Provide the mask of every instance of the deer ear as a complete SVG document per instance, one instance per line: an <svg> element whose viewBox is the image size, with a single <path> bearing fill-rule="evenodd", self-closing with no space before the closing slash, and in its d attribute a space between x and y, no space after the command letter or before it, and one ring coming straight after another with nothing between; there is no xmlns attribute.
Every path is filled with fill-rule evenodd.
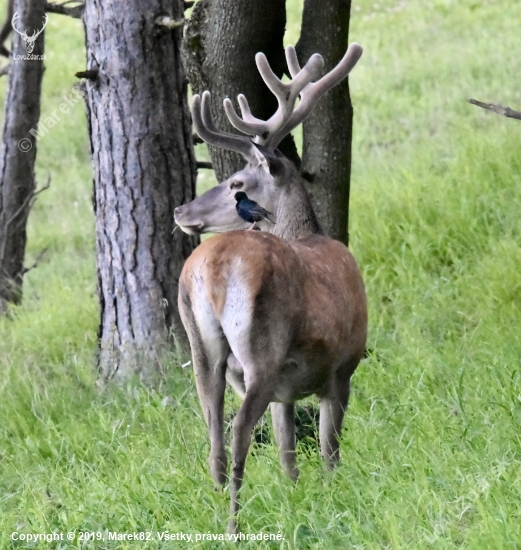
<svg viewBox="0 0 521 550"><path fill-rule="evenodd" d="M280 179L286 172L286 168L283 159L285 159L284 155L276 149L274 150L270 150L266 157L268 163L270 176L271 175L274 179L278 178Z"/></svg>
<svg viewBox="0 0 521 550"><path fill-rule="evenodd" d="M261 151L257 145L258 144L253 144L256 146L252 149L254 149L254 153L256 161L258 162L257 166L262 167L265 172L269 174L270 170L266 156Z"/></svg>
<svg viewBox="0 0 521 550"><path fill-rule="evenodd" d="M281 159L285 158L283 154L280 151L271 149L258 144L254 144L256 152L256 157L259 161L258 166L262 166L263 169L274 178L281 175L284 171L284 164Z"/></svg>
<svg viewBox="0 0 521 550"><path fill-rule="evenodd" d="M285 169L284 164L277 156L273 155L268 157L269 174L275 179L280 176L284 173Z"/></svg>

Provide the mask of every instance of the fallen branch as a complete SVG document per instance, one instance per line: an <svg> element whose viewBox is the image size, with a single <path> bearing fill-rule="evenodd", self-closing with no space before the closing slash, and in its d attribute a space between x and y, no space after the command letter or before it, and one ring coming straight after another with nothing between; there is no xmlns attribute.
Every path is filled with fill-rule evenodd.
<svg viewBox="0 0 521 550"><path fill-rule="evenodd" d="M210 162L201 161L197 161L196 164L196 168L199 169L213 169L213 164Z"/></svg>
<svg viewBox="0 0 521 550"><path fill-rule="evenodd" d="M469 99L468 102L472 104L506 117L521 120L521 112L512 109L508 107L504 107L500 105L484 103L473 99Z"/></svg>
<svg viewBox="0 0 521 550"><path fill-rule="evenodd" d="M59 4L52 2L46 2L45 10L51 13L55 13L69 16L74 18L81 19L85 6L84 1L78 4L78 0L68 0ZM71 6L67 5L72 3L79 5Z"/></svg>

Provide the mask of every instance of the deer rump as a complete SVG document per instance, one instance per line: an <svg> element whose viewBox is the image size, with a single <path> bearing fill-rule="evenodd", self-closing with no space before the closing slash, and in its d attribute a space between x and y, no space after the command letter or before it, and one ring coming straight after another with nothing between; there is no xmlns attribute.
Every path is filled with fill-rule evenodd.
<svg viewBox="0 0 521 550"><path fill-rule="evenodd" d="M226 362L226 379L243 398L254 369L261 365L276 378L271 401L289 403L313 394L328 395L330 383L338 383L336 373L347 382L364 353L366 320L365 293L361 276L353 256L343 244L320 235L312 235L289 242L265 232L232 231L214 237L202 243L186 262L180 280L179 309L193 349L201 349L216 370Z"/></svg>

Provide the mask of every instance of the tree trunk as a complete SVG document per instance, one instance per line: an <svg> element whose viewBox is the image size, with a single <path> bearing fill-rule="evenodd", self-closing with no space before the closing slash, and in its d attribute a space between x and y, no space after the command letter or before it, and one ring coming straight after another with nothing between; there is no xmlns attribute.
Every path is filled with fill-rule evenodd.
<svg viewBox="0 0 521 550"><path fill-rule="evenodd" d="M180 57L181 29L159 24L159 19L165 16L177 21L183 18L183 0L87 0L84 17L87 47L87 69L91 72L86 84L88 120L94 172L94 205L96 220L98 287L100 301L99 366L103 378L123 381L134 373L146 380L155 379L161 351L172 343L170 337L185 338L177 308L178 279L184 262L198 242L180 231L173 233L173 208L193 199L195 194L195 164L191 139L191 126L186 97L186 84Z"/></svg>
<svg viewBox="0 0 521 550"><path fill-rule="evenodd" d="M285 0L266 0L262 2L247 0L200 0L195 6L187 26L183 46L184 61L187 68L188 78L195 94L208 90L212 93L212 114L215 124L219 129L239 134L230 124L225 114L222 103L225 97L230 97L237 108L236 97L242 92L247 98L253 114L259 118L266 120L274 113L277 107L276 99L263 82L255 66L255 54L260 51L265 53L274 72L280 77L286 69L283 45L283 39L286 21ZM244 160L239 154L209 146L213 166L219 182L244 167ZM280 144L279 149L297 164L299 160L293 140L289 137Z"/></svg>
<svg viewBox="0 0 521 550"><path fill-rule="evenodd" d="M350 96L348 79L345 80L326 94L319 102L308 119L303 123L303 147L301 172L308 183L307 187L315 211L323 227L332 238L348 243L348 219L351 161L352 126L353 112ZM301 35L296 48L301 66L305 63L313 53L318 52L324 57L325 63L324 72L331 70L342 58L347 48L351 0L305 0L304 6Z"/></svg>
<svg viewBox="0 0 521 550"><path fill-rule="evenodd" d="M0 157L0 312L5 311L8 303L20 303L22 296L22 286L24 271L24 259L27 236L26 232L27 220L35 195L35 179L34 168L36 156L36 130L40 115L40 101L43 72L44 38L43 31L36 39L32 53L28 54L25 41L18 32L14 34L7 95L5 102L4 124ZM20 16L18 28L24 30L30 36L36 31L40 31L44 27L45 0L26 0L17 2L15 9Z"/></svg>

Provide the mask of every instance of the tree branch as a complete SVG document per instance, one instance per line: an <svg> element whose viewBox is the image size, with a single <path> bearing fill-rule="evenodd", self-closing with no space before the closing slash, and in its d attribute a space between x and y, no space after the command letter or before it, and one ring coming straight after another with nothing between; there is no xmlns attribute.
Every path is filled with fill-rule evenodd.
<svg viewBox="0 0 521 550"><path fill-rule="evenodd" d="M82 79L83 78L90 80L94 82L97 80L99 72L98 69L92 69L90 70L80 71L75 73L75 77Z"/></svg>
<svg viewBox="0 0 521 550"><path fill-rule="evenodd" d="M51 177L49 173L48 176L47 182L44 186L39 189L34 191L33 193L33 197L36 197L37 195L50 188L51 181Z"/></svg>
<svg viewBox="0 0 521 550"><path fill-rule="evenodd" d="M51 178L49 174L48 180L45 186L38 190L33 191L30 195L28 195L22 204L18 209L6 222L5 227L8 228L21 213L29 206L29 211L30 211L34 202L36 196L50 187Z"/></svg>
<svg viewBox="0 0 521 550"><path fill-rule="evenodd" d="M30 271L36 268L43 257L48 250L48 246L39 253L32 265L28 267L24 267L23 271L22 272L22 276L29 272Z"/></svg>
<svg viewBox="0 0 521 550"><path fill-rule="evenodd" d="M521 120L521 112L512 109L508 107L504 107L500 105L484 103L473 99L468 100L469 103L491 111L503 116L510 118L515 118L513 119Z"/></svg>
<svg viewBox="0 0 521 550"><path fill-rule="evenodd" d="M55 13L69 16L75 18L81 19L85 5L85 2L79 2L76 0L68 0L62 3L46 2L45 8L46 12ZM67 5L72 3L79 5L71 6Z"/></svg>
<svg viewBox="0 0 521 550"><path fill-rule="evenodd" d="M196 168L199 169L213 169L213 164L210 162L201 161L197 161L196 164Z"/></svg>

